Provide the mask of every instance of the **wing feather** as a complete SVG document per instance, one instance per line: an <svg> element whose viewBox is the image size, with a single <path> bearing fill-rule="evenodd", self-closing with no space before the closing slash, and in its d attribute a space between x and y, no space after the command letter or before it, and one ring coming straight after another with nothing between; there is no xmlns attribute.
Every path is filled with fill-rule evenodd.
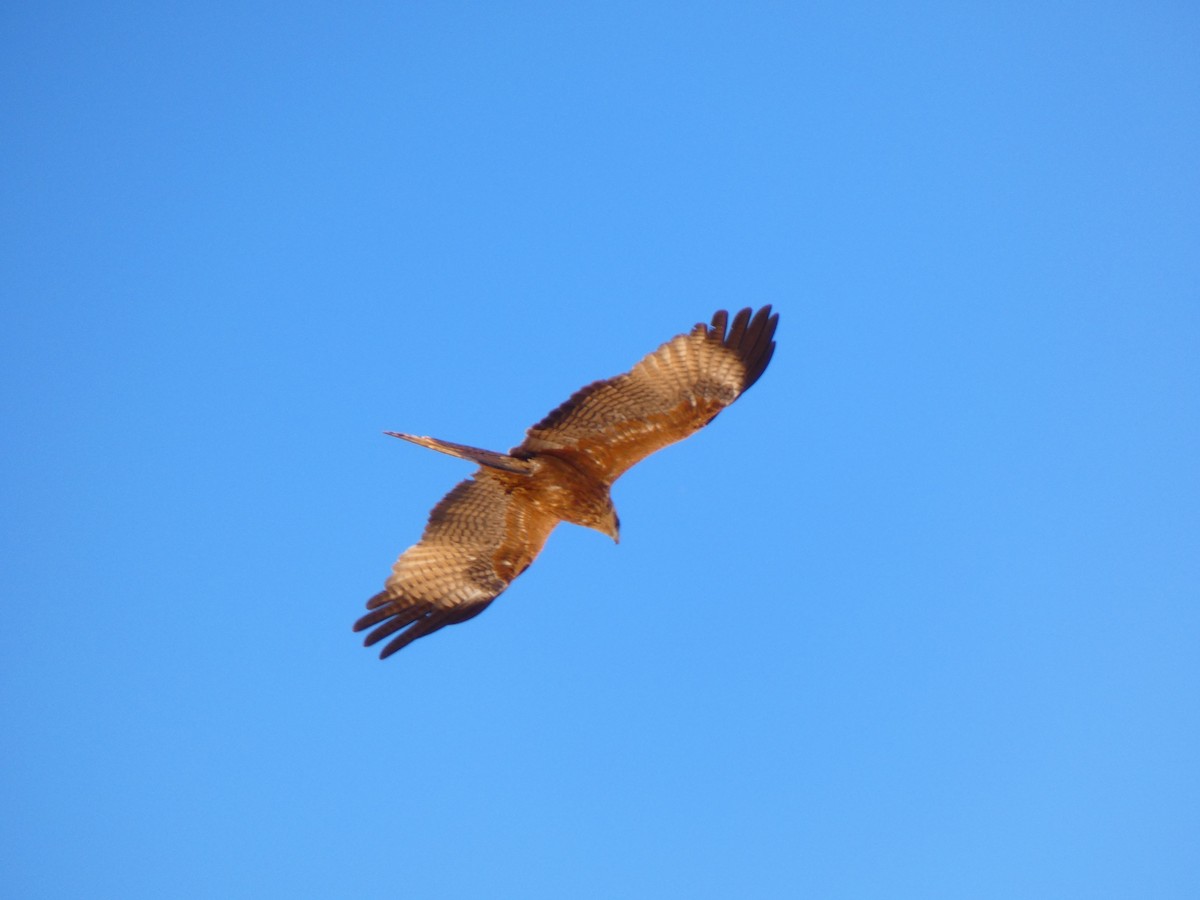
<svg viewBox="0 0 1200 900"><path fill-rule="evenodd" d="M778 319L768 304L753 314L749 308L737 312L730 326L727 311L717 311L708 326L701 324L665 343L624 374L586 386L528 430L525 441L510 453L520 458L547 451L566 456L607 483L650 454L699 430L759 379L776 347L773 338Z"/></svg>
<svg viewBox="0 0 1200 900"><path fill-rule="evenodd" d="M520 484L522 477L481 467L472 477L458 484L433 509L422 538L399 557L383 591L367 601L368 613L355 622L354 631L372 629L363 642L368 647L406 628L382 649L380 656L385 658L414 640L448 625L464 621L482 612L538 554L557 521L530 503Z"/></svg>

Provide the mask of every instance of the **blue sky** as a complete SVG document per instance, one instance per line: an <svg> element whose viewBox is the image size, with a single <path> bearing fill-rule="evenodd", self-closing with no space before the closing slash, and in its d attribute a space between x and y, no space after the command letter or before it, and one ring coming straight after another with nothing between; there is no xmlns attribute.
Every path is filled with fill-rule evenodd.
<svg viewBox="0 0 1200 900"><path fill-rule="evenodd" d="M1185 898L1200 892L1200 56L1200 15L1187 3L1142 4L25 4L2 13L0 328L4 585L0 872L19 897L440 897ZM616 373L717 309L766 304L781 312L777 356L761 381L706 431L647 460L615 485L623 542L564 525L535 565L480 617L422 640L382 664L349 629L436 502L470 466L382 436L388 428L503 449L580 385Z"/></svg>

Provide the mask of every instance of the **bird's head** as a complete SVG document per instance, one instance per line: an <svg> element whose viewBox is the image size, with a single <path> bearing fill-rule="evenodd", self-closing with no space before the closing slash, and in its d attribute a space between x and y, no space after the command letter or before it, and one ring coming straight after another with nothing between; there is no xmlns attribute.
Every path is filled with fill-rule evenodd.
<svg viewBox="0 0 1200 900"><path fill-rule="evenodd" d="M588 510L586 520L580 523L612 538L615 543L619 543L619 537L620 523L619 518L609 496L606 493L601 502L596 504L593 508Z"/></svg>
<svg viewBox="0 0 1200 900"><path fill-rule="evenodd" d="M620 536L620 523L619 518L610 500L608 505L607 514L602 526L598 529L612 538L615 543L619 544Z"/></svg>

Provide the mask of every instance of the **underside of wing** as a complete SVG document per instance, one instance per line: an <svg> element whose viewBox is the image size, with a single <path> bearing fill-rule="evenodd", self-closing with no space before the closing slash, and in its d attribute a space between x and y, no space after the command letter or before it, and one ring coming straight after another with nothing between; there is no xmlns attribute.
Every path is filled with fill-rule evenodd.
<svg viewBox="0 0 1200 900"><path fill-rule="evenodd" d="M368 647L399 632L385 645L379 656L384 659L418 638L481 613L537 555L555 523L523 502L520 493L511 490L514 477L485 468L459 484L435 506L421 540L400 555L383 590L367 602L368 613L355 623L354 631L371 630L364 642Z"/></svg>
<svg viewBox="0 0 1200 900"><path fill-rule="evenodd" d="M688 333L677 336L641 360L629 373L584 387L527 432L526 440L511 452L516 457L548 451L565 455L609 483L646 456L699 430L759 379L771 358L775 345L773 338L778 319L767 305L752 315L749 308L739 311L730 323L727 311L716 312L710 325L698 324Z"/></svg>

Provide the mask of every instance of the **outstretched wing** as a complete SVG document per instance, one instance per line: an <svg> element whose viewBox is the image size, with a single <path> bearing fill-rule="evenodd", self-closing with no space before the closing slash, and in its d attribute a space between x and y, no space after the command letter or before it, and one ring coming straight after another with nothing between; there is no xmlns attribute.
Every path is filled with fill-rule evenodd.
<svg viewBox="0 0 1200 900"><path fill-rule="evenodd" d="M737 312L730 326L726 310L715 312L710 325L697 324L690 333L679 335L641 360L630 372L585 386L528 431L525 441L510 452L518 458L549 450L566 456L608 484L654 451L687 437L708 423L760 377L776 348L773 338L778 319L767 305L752 316L749 308Z"/></svg>
<svg viewBox="0 0 1200 900"><path fill-rule="evenodd" d="M404 552L396 562L384 590L367 601L368 612L354 624L355 632L373 628L364 641L368 647L404 629L381 649L380 658L386 658L414 640L451 624L462 622L482 612L537 556L558 519L529 502L521 489L513 490L522 477L481 467L473 477L460 483L433 508L421 540Z"/></svg>

